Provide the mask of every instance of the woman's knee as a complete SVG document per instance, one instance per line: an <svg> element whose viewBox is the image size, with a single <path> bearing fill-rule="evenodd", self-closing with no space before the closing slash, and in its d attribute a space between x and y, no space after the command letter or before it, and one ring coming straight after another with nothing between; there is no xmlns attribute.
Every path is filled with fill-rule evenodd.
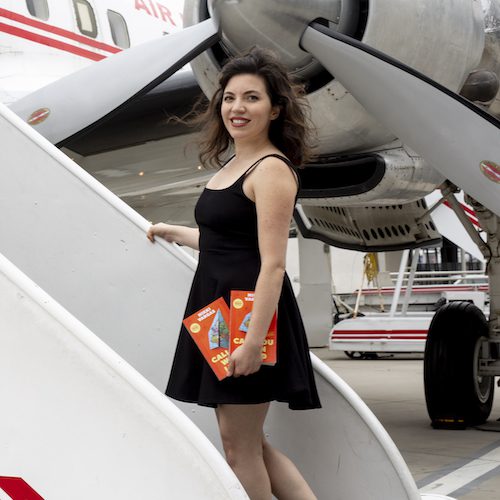
<svg viewBox="0 0 500 500"><path fill-rule="evenodd" d="M225 436L221 434L222 442L227 462L232 467L242 463L256 459L262 460L264 454L262 441L240 439L238 436Z"/></svg>

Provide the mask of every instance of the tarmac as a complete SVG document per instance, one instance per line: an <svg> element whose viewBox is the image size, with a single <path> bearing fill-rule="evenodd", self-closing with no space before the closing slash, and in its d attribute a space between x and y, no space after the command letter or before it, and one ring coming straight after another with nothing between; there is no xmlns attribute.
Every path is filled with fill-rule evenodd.
<svg viewBox="0 0 500 500"><path fill-rule="evenodd" d="M394 441L407 464L421 493L432 493L446 495L459 500L500 500L500 419L500 388L495 387L496 391L493 409L488 421L496 430L487 431L470 428L463 430L436 430L431 427L426 408L423 381L423 354L406 354L384 355L374 360L349 359L343 352L331 351L327 347L311 349L317 355L353 388L378 418Z"/></svg>

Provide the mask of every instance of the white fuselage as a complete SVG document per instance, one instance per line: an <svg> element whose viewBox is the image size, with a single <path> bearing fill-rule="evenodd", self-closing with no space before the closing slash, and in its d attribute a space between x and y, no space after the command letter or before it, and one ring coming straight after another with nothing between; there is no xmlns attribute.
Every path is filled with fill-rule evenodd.
<svg viewBox="0 0 500 500"><path fill-rule="evenodd" d="M126 38L132 46L181 29L183 0L89 0L93 12L81 11L79 23L73 0L47 0L48 14L36 12L40 17L31 14L25 1L0 0L0 54L2 63L0 67L0 101L9 104L38 89L86 66L92 62L100 60L126 48ZM96 21L91 19L92 13Z"/></svg>

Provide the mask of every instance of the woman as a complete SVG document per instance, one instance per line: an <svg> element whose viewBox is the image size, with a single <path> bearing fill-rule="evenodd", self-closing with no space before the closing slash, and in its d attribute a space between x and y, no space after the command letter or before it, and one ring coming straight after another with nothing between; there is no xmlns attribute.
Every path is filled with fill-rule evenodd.
<svg viewBox="0 0 500 500"><path fill-rule="evenodd" d="M270 52L255 47L245 55L231 60L222 69L218 88L203 116L205 137L201 145L200 158L203 165L222 164L221 158L232 148L234 154L209 181L195 208L195 216L199 229L158 223L149 228L148 237L153 242L155 236L200 250L199 261L185 313L186 318L222 295L229 305L230 290L256 290L252 316L244 344L230 355L229 377L219 382L185 329L181 331L166 394L176 399L214 407L227 460L252 500L270 500L272 493L279 499L314 499L314 494L292 462L268 443L263 436L263 425L270 401L288 402L290 409L311 409L320 407L309 356L306 336L290 283L285 273L285 259L290 223L298 189L298 178L293 165L303 164L308 154L307 138L310 134L302 97L290 80L285 69ZM275 366L262 366L261 350L273 313L278 310L278 360Z"/></svg>

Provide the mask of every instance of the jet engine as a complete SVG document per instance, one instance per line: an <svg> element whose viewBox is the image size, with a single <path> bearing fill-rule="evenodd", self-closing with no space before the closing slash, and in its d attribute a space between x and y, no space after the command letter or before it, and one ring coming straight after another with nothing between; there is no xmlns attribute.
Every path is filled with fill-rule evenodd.
<svg viewBox="0 0 500 500"><path fill-rule="evenodd" d="M222 31L221 40L190 63L200 86L207 95L213 94L219 71L225 59L254 45L266 47L275 51L293 74L305 84L311 109L311 114L318 131L317 159L301 172L303 189L300 194L300 205L295 219L305 236L317 238L334 245L367 251L421 246L433 243L439 236L426 212L427 208L422 198L445 180L416 153L404 146L392 132L386 129L357 102L350 93L307 52L301 48L300 39L307 26L314 21L354 38L395 58L455 92L460 91L483 57L485 42L485 13L478 1L454 0L437 4L434 0L398 0L397 9L394 0L212 0L186 0L184 16L185 25L196 24L210 17L218 18ZM391 209L379 210L388 205Z"/></svg>

